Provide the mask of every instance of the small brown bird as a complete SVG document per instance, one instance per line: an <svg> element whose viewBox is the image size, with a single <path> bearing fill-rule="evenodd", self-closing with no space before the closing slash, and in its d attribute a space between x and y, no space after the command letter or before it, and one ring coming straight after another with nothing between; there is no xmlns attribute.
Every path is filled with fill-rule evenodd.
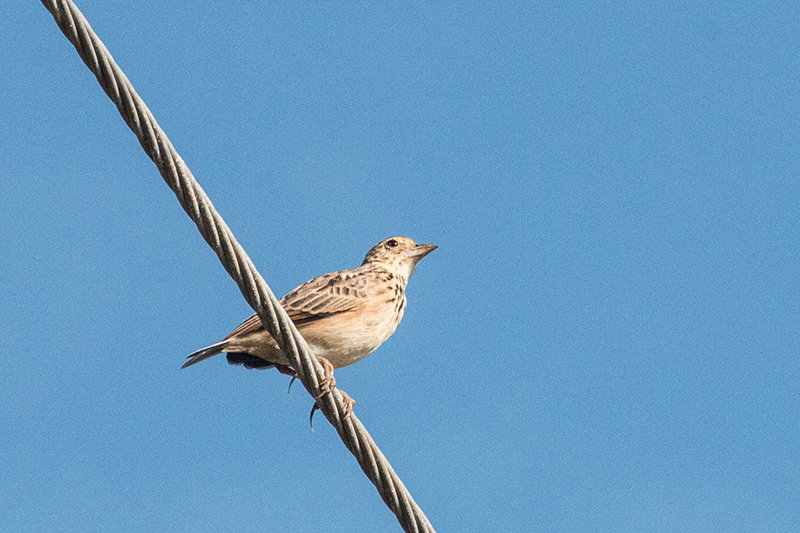
<svg viewBox="0 0 800 533"><path fill-rule="evenodd" d="M326 274L310 280L293 290L279 301L324 368L326 377L321 387L324 394L334 385L333 370L358 362L374 351L394 333L403 316L406 302L405 287L418 262L438 246L433 244L418 244L406 237L397 236L385 239L369 251L360 267ZM229 364L243 365L247 368L264 368L275 367L283 373L296 376L289 360L281 351L274 339L263 327L258 316L253 315L234 330L222 341L190 354L184 368L226 351Z"/></svg>

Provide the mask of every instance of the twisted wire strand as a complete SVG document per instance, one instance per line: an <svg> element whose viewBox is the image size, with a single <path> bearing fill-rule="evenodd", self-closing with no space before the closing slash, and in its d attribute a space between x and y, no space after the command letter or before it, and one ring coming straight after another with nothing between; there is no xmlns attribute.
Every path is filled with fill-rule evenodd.
<svg viewBox="0 0 800 533"><path fill-rule="evenodd" d="M272 292L192 174L127 78L76 6L69 0L41 0L67 38L74 46L87 67L93 72L104 91L115 104L129 128L134 132L147 155L153 160L166 183L174 193L183 209L195 223L202 236L215 252L225 269L237 284L244 297L291 362L306 390L314 397L319 397L323 369ZM319 400L320 409L332 425L406 532L435 532L432 526L354 412L347 416L341 394L334 389Z"/></svg>

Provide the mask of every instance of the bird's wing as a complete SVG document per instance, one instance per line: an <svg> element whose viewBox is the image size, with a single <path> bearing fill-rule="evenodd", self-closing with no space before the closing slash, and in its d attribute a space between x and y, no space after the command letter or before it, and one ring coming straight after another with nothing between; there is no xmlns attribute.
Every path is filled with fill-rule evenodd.
<svg viewBox="0 0 800 533"><path fill-rule="evenodd" d="M292 321L297 325L308 323L342 313L354 310L369 295L367 279L371 273L356 269L326 274L313 279L301 285L279 300ZM241 324L227 336L226 340L233 337L245 336L263 328L258 315L253 315Z"/></svg>
<svg viewBox="0 0 800 533"><path fill-rule="evenodd" d="M311 322L353 310L368 296L367 287L367 272L355 270L327 274L313 279L296 288L279 301L296 325Z"/></svg>

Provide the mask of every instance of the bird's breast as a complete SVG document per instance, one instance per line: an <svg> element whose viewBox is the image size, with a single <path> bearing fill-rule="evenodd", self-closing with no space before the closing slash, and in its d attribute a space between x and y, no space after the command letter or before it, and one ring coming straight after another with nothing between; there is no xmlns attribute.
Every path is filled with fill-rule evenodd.
<svg viewBox="0 0 800 533"><path fill-rule="evenodd" d="M393 334L402 318L405 306L404 290L397 290L384 291L383 298L367 298L355 308L309 324L299 328L300 332L312 348L315 354L326 358L337 368L347 366L361 360L374 351Z"/></svg>

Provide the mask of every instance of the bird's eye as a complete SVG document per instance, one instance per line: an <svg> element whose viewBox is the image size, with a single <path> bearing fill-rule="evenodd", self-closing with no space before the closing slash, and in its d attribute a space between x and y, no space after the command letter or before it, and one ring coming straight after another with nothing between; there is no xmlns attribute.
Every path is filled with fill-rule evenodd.
<svg viewBox="0 0 800 533"><path fill-rule="evenodd" d="M392 248L398 246L398 241L394 239L390 239L387 243L387 246Z"/></svg>

